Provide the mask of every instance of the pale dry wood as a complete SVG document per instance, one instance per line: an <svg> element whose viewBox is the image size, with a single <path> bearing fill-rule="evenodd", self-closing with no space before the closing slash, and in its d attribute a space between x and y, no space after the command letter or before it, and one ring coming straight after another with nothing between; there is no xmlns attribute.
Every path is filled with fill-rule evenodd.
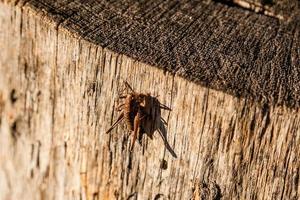
<svg viewBox="0 0 300 200"><path fill-rule="evenodd" d="M0 35L0 199L174 199L186 199L204 196L211 198L234 199L298 199L300 194L299 177L300 159L300 115L298 109L262 104L203 87L180 77L106 49L82 39L54 23L45 15L25 6L21 8L11 5L0 3L0 31ZM174 159L165 148L163 141L157 132L152 140L145 137L141 146L137 145L131 154L129 150L130 138L126 135L127 131L121 126L108 135L104 133L117 116L115 109L118 89L122 86L122 80L126 80L139 92L149 92L159 96L160 101L172 108L172 112L162 112L168 123L168 140L179 158Z"/></svg>

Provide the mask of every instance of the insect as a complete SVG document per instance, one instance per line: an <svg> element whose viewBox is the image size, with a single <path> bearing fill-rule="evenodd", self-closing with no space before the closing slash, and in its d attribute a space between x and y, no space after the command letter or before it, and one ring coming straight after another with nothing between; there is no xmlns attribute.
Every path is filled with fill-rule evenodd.
<svg viewBox="0 0 300 200"><path fill-rule="evenodd" d="M107 133L111 132L118 124L124 120L133 135L131 146L131 151L133 148L136 140L139 134L143 133L147 131L150 132L154 132L155 128L157 125L157 115L160 121L160 109L171 110L170 108L162 104L158 101L156 97L152 97L148 92L148 94L138 93L133 90L129 84L125 80L125 90L127 90L127 93L120 96L119 99L124 99L122 103L117 106L117 110L121 112L120 113L116 121L112 125L106 132Z"/></svg>

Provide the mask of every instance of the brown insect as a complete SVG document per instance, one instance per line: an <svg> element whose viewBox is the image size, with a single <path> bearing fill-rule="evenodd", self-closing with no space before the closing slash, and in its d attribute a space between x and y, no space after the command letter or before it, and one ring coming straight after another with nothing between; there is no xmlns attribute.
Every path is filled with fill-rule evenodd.
<svg viewBox="0 0 300 200"><path fill-rule="evenodd" d="M148 94L138 93L133 90L129 84L125 80L125 90L127 90L127 93L119 97L119 99L125 99L122 103L117 106L117 110L121 112L120 113L116 121L112 125L106 132L107 133L111 132L121 121L125 120L128 127L133 135L131 147L131 151L133 148L136 140L139 134L146 132L154 132L157 125L157 120L156 119L158 115L160 119L160 109L171 110L170 108L162 104L158 101L156 97L152 97L148 92Z"/></svg>

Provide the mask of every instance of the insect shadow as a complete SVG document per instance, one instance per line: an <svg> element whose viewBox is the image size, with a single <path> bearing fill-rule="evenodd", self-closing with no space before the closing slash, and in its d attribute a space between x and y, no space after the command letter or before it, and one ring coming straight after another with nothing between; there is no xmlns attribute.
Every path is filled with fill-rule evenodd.
<svg viewBox="0 0 300 200"><path fill-rule="evenodd" d="M122 92L123 94L119 95L119 99L121 102L117 107L117 109L120 113L116 121L112 125L105 133L109 133L113 129L121 122L125 120L127 126L133 134L133 138L131 144L131 149L132 151L137 138L140 142L144 133L148 135L152 139L155 131L158 131L162 138L166 147L173 157L177 158L176 154L170 145L167 140L167 132L166 127L167 123L161 116L161 109L172 111L169 107L160 103L157 97L152 96L148 93L149 94L138 93L133 90L129 84L125 81L124 83L125 87Z"/></svg>
<svg viewBox="0 0 300 200"><path fill-rule="evenodd" d="M143 121L142 126L142 133L145 133L151 139L153 139L153 134L154 136L155 131L158 131L163 141L166 148L171 154L173 157L177 158L177 156L173 149L170 145L167 139L167 131L166 126L168 125L166 121L162 118L161 113L161 109L167 110L171 111L172 110L168 107L160 103L157 97L151 96L147 96L148 100L147 101L152 105L149 111L150 114L145 117L147 118ZM140 134L141 138L142 134Z"/></svg>

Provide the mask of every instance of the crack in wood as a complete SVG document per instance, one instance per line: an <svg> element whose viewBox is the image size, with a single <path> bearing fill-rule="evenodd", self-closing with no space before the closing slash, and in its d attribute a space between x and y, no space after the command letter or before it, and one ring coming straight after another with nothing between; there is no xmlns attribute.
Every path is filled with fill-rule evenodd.
<svg viewBox="0 0 300 200"><path fill-rule="evenodd" d="M255 12L255 13L260 14L274 18L281 20L285 20L287 18L280 14L277 14L273 11L272 7L274 4L273 0L266 0L256 1L238 0L213 0L214 2L218 2L226 5L232 7L242 8L243 9Z"/></svg>

